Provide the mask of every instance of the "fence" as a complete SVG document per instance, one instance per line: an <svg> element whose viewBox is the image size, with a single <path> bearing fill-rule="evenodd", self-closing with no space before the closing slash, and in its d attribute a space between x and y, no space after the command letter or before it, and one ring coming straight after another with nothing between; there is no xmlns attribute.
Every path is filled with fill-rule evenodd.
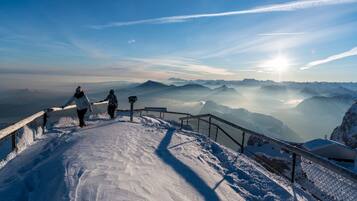
<svg viewBox="0 0 357 201"><path fill-rule="evenodd" d="M169 111L165 108L146 108L142 109L134 109L133 116L140 116L145 115L163 119L183 129L196 131L221 144L233 150L247 155L255 160L267 169L290 180L297 183L319 199L324 200L357 200L357 175L349 170L337 165L330 161L302 149L298 146L254 132L211 114L198 115L194 116L188 113L175 112ZM20 130L27 126L34 130L34 139L36 133L41 133L45 129L46 125L50 125L58 121L58 119L64 116L70 116L74 114L75 106L70 106L63 109L59 108L52 108L49 110L39 112L0 131L0 141L5 141L10 139L11 151L16 151L19 140L18 136ZM104 112L107 102L102 103L94 103L94 113L99 113ZM130 110L117 110L123 115L130 115Z"/></svg>
<svg viewBox="0 0 357 201"><path fill-rule="evenodd" d="M357 200L357 174L326 159L313 154L295 145L255 132L213 115L209 114L198 115L180 118L181 129L187 127L192 129L233 150L238 151L254 159L268 170L299 184L303 188L319 199L324 200Z"/></svg>
<svg viewBox="0 0 357 201"><path fill-rule="evenodd" d="M62 109L63 108L56 108L56 107L44 110L36 113L20 121L1 130L0 131L0 161L8 156L12 157L11 153L15 153L21 150L25 145L30 143L36 139L40 135L45 131L46 126L52 125L59 120L59 118L66 116L71 116L75 115L75 111L76 109L75 105L71 105ZM93 114L101 113L104 112L107 104L107 102L101 102L99 103L93 103Z"/></svg>

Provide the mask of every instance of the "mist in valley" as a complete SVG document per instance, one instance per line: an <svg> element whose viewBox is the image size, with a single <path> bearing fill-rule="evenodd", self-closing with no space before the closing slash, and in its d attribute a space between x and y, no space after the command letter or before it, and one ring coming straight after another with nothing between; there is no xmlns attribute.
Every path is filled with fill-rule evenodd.
<svg viewBox="0 0 357 201"><path fill-rule="evenodd" d="M290 141L301 142L317 138L329 137L335 127L341 123L344 114L354 101L356 96L357 84L349 83L305 83L262 81L248 79L239 81L209 80L169 80L162 82L149 81L142 83L118 82L92 83L79 83L84 89L92 102L103 100L111 88L115 89L119 102L119 109L128 109L129 105L127 97L133 95L138 96L138 100L135 104L135 108L152 107L166 107L171 111L187 112L193 114L211 113L247 128L270 136ZM61 106L73 95L76 85L64 85L48 89L14 89L2 90L0 97L0 122L2 127L19 120L37 111L54 106Z"/></svg>

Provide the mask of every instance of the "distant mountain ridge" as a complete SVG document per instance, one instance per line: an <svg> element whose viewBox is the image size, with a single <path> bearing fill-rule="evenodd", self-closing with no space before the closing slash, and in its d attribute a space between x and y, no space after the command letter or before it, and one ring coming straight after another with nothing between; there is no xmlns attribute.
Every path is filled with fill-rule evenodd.
<svg viewBox="0 0 357 201"><path fill-rule="evenodd" d="M295 109L299 111L304 113L308 113L312 112L316 114L317 113L321 115L326 114L343 114L354 101L355 97L348 95L342 95L338 96L329 97L321 96L314 96L310 98L306 99L297 105Z"/></svg>
<svg viewBox="0 0 357 201"><path fill-rule="evenodd" d="M193 83L189 83L184 85L175 86L177 85L167 85L160 82L152 81L150 80L131 88L123 90L120 91L121 94L130 95L128 94L135 95L139 95L147 97L167 97L180 96L177 98L192 98L193 100L200 99L209 95L213 92L215 92L215 90L213 90L207 87L200 84ZM230 90L232 89L227 89Z"/></svg>
<svg viewBox="0 0 357 201"><path fill-rule="evenodd" d="M357 82L303 82L287 81L277 82L270 80L245 79L241 80L188 80L177 78L172 78L167 81L181 85L189 83L195 83L203 85L212 86L223 86L221 85L234 86L253 87L272 86L270 85L277 86L284 86L288 89L298 90L302 91L303 95L304 91L308 92L310 91L315 93L311 95L326 95L330 96L352 94L357 94Z"/></svg>
<svg viewBox="0 0 357 201"><path fill-rule="evenodd" d="M241 126L260 133L276 138L289 141L299 141L301 140L297 133L296 133L281 121L271 116L258 113L253 113L243 108L235 109L226 106L220 105L212 101L207 101L204 106L201 110L201 114L209 113L220 117L228 120Z"/></svg>
<svg viewBox="0 0 357 201"><path fill-rule="evenodd" d="M273 85L265 85L260 88L261 91L265 92L280 93L285 93L287 90L287 86L283 85L279 85L275 84Z"/></svg>
<svg viewBox="0 0 357 201"><path fill-rule="evenodd" d="M185 84L187 85L179 86L174 87L174 90L196 90L211 91L211 89L202 85L198 84Z"/></svg>
<svg viewBox="0 0 357 201"><path fill-rule="evenodd" d="M221 102L233 101L234 102L236 98L241 98L242 95L235 89L230 87L225 86L227 85L223 85L219 87L213 89L209 96L208 95L207 100L209 100Z"/></svg>
<svg viewBox="0 0 357 201"><path fill-rule="evenodd" d="M233 88L227 87L227 85L223 85L214 89L213 90L213 91L218 92L226 92L237 93L237 91Z"/></svg>
<svg viewBox="0 0 357 201"><path fill-rule="evenodd" d="M170 86L163 84L163 83L150 80L149 80L143 83L138 85L139 86L133 87L136 88L166 88Z"/></svg>

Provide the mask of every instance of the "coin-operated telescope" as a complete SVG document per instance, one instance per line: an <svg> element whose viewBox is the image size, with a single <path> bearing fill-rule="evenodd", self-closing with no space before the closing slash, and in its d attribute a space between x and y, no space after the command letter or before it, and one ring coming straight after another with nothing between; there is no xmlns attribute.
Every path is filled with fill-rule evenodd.
<svg viewBox="0 0 357 201"><path fill-rule="evenodd" d="M137 100L137 96L132 96L128 97L128 98L130 105L130 121L133 122L133 115L134 111L133 113L134 108L134 104Z"/></svg>

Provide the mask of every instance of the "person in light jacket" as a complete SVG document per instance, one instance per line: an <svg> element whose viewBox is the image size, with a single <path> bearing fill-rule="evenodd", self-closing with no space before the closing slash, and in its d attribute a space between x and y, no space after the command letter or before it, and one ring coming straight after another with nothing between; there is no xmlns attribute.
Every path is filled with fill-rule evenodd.
<svg viewBox="0 0 357 201"><path fill-rule="evenodd" d="M76 89L75 94L61 107L63 108L69 105L74 101L76 105L77 109L77 113L79 120L79 125L80 127L84 127L86 125L84 119L84 117L88 109L92 112L92 107L88 98L84 93L81 87L79 85Z"/></svg>
<svg viewBox="0 0 357 201"><path fill-rule="evenodd" d="M115 113L118 107L118 103L116 95L115 96L114 91L115 90L111 89L107 97L103 100L101 101L108 101L108 106L107 111L110 116L111 119L114 119L115 117Z"/></svg>

